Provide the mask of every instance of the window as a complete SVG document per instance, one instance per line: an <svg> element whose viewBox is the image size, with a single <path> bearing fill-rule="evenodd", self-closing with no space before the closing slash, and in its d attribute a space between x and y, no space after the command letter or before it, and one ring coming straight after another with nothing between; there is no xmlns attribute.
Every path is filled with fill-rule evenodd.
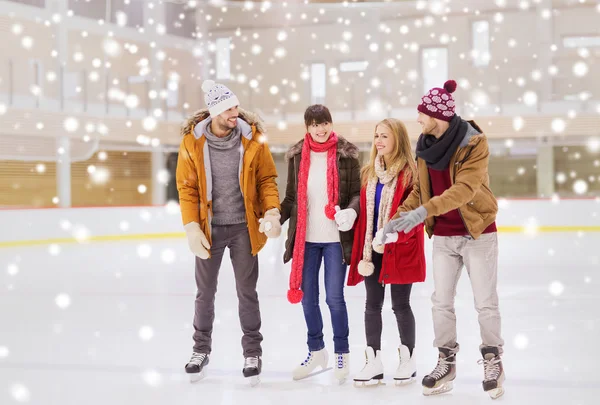
<svg viewBox="0 0 600 405"><path fill-rule="evenodd" d="M347 61L349 62L344 62L340 63L340 71L343 72L358 72L366 70L368 66L368 61Z"/></svg>
<svg viewBox="0 0 600 405"><path fill-rule="evenodd" d="M563 46L566 48L593 47L600 47L600 36L568 36L563 38Z"/></svg>
<svg viewBox="0 0 600 405"><path fill-rule="evenodd" d="M491 57L490 52L490 46L489 23L488 21L477 21L472 24L472 55L474 66L479 67L484 67L488 66Z"/></svg>
<svg viewBox="0 0 600 405"><path fill-rule="evenodd" d="M173 35L190 38L194 38L196 30L196 16L194 8L189 8L184 4L167 2L165 5L165 17L166 33Z"/></svg>
<svg viewBox="0 0 600 405"><path fill-rule="evenodd" d="M321 63L315 63L311 65L311 104L317 104L324 103L326 92L326 68L325 64Z"/></svg>
<svg viewBox="0 0 600 405"><path fill-rule="evenodd" d="M82 17L90 18L98 20L106 20L107 0L68 0L68 6L70 10L72 10L75 15Z"/></svg>
<svg viewBox="0 0 600 405"><path fill-rule="evenodd" d="M423 94L426 94L432 87L442 87L444 83L448 80L448 52L446 48L423 48L421 54L421 64L423 83Z"/></svg>
<svg viewBox="0 0 600 405"><path fill-rule="evenodd" d="M120 26L125 26L135 28L144 27L144 7L143 0L111 0L111 22Z"/></svg>
<svg viewBox="0 0 600 405"><path fill-rule="evenodd" d="M217 80L226 80L230 78L230 38L218 38L216 41L216 51L215 49L216 56L216 60Z"/></svg>

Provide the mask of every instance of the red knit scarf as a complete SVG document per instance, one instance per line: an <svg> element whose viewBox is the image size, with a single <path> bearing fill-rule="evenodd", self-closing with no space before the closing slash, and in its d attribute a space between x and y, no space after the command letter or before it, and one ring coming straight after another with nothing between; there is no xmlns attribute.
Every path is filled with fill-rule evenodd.
<svg viewBox="0 0 600 405"><path fill-rule="evenodd" d="M328 152L327 157L327 186L328 204L324 207L327 218L333 220L336 212L335 207L338 203L338 192L339 186L337 162L337 146L338 138L336 132L331 132L329 139L324 143L319 143L313 140L310 134L306 133L301 154L301 159L298 177L297 200L297 220L295 240L293 254L292 267L290 277L289 290L287 295L289 303L297 303L301 302L303 295L301 288L305 248L305 244L307 221L307 185L310 166L310 152Z"/></svg>

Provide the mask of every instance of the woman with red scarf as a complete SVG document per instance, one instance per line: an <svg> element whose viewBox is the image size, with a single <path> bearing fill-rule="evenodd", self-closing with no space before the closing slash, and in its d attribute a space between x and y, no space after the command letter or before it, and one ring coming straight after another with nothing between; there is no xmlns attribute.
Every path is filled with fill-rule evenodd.
<svg viewBox="0 0 600 405"><path fill-rule="evenodd" d="M319 270L323 261L326 301L330 311L332 324L335 356L334 376L341 383L348 377L349 344L348 314L344 296L344 283L347 267L351 259L353 226L359 212L360 174L359 153L358 148L333 131L331 114L325 106L314 105L307 108L304 117L307 132L302 140L292 147L285 155L289 165L285 200L281 204L281 224L290 219L284 262L292 261L288 299L292 303L302 303L307 329L308 357L292 372L295 380L306 378L318 367L327 368L329 356L324 344L323 323L319 302Z"/></svg>
<svg viewBox="0 0 600 405"><path fill-rule="evenodd" d="M401 232L388 235L387 245L383 245L383 229L405 199L409 196L417 179L416 165L411 152L411 144L404 124L399 120L390 118L382 121L375 127L374 140L369 163L362 169L362 183L359 218L355 230L355 237L347 285L354 286L364 280L366 291L366 301L364 318L367 347L365 368L354 378L355 383L363 384L372 381L379 382L383 379L384 373L381 357L382 314L386 285L390 284L392 307L396 318L400 341L398 352L400 359L394 378L397 384L415 381L416 366L413 350L415 346L415 320L410 304L410 297L413 283L425 281L424 233L422 223L407 233Z"/></svg>

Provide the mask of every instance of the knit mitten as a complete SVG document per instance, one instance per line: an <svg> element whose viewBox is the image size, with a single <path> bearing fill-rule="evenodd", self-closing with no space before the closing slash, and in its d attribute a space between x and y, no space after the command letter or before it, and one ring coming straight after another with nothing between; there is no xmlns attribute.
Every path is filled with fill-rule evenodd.
<svg viewBox="0 0 600 405"><path fill-rule="evenodd" d="M281 227L280 220L281 216L279 210L276 208L274 208L269 210L265 213L264 217L259 219L259 232L264 233L269 238L276 238L280 236L281 232Z"/></svg>

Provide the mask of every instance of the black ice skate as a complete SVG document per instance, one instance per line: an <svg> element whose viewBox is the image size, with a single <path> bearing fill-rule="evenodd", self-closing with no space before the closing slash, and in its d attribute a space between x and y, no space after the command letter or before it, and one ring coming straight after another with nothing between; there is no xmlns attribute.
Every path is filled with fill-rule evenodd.
<svg viewBox="0 0 600 405"><path fill-rule="evenodd" d="M483 358L477 362L484 365L484 379L482 383L484 391L488 393L491 398L496 399L504 394L503 384L505 377L501 359L499 355L498 347L487 347L482 349L482 354Z"/></svg>
<svg viewBox="0 0 600 405"><path fill-rule="evenodd" d="M250 379L251 386L256 386L260 381L260 375L262 368L262 360L260 356L251 356L245 358L244 367L242 371L244 376L245 377Z"/></svg>
<svg viewBox="0 0 600 405"><path fill-rule="evenodd" d="M456 353L450 353L450 350L446 349L439 349L439 356L437 365L430 374L425 376L422 381L423 390L423 394L427 396L439 394L453 390L453 382L456 376Z"/></svg>
<svg viewBox="0 0 600 405"><path fill-rule="evenodd" d="M209 355L205 353L198 353L194 352L189 362L186 364L185 369L186 373L190 376L190 382L196 382L204 378L206 373L205 366L209 364Z"/></svg>

